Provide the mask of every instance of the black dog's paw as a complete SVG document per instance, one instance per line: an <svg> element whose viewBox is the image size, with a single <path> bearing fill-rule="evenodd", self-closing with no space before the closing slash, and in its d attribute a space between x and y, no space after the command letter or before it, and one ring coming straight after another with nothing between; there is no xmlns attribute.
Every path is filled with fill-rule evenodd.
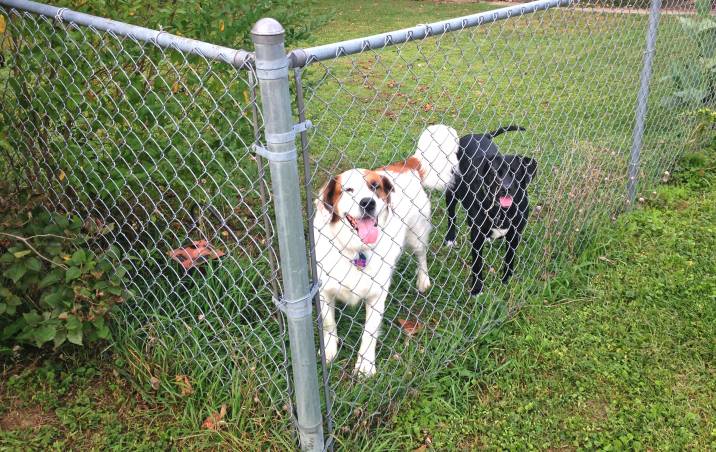
<svg viewBox="0 0 716 452"><path fill-rule="evenodd" d="M470 296L476 296L481 294L483 290L483 283L480 281L474 281L472 285L472 287L470 291Z"/></svg>
<svg viewBox="0 0 716 452"><path fill-rule="evenodd" d="M512 272L506 272L503 276L501 280L502 284L508 284L511 278L512 274Z"/></svg>
<svg viewBox="0 0 716 452"><path fill-rule="evenodd" d="M453 247L456 243L456 233L449 230L445 237L444 241L444 245L448 247Z"/></svg>

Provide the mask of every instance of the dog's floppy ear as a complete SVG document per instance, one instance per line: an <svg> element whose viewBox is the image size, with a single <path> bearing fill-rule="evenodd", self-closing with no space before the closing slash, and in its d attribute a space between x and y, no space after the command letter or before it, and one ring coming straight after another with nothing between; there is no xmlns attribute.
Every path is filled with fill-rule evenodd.
<svg viewBox="0 0 716 452"><path fill-rule="evenodd" d="M382 183L385 193L389 195L394 189L393 185L389 178L385 176L382 176Z"/></svg>
<svg viewBox="0 0 716 452"><path fill-rule="evenodd" d="M394 188L392 183L389 178L383 175L381 178L382 187L386 197L386 201L389 205L390 201L390 194L393 192Z"/></svg>
<svg viewBox="0 0 716 452"><path fill-rule="evenodd" d="M537 161L530 157L521 157L521 163L525 173L522 179L523 186L525 187L529 184L536 174L537 168Z"/></svg>
<svg viewBox="0 0 716 452"><path fill-rule="evenodd" d="M321 201L323 205L332 215L331 223L335 223L340 219L335 209L335 202L340 194L340 185L338 181L338 177L332 177L326 185L322 192L321 197Z"/></svg>

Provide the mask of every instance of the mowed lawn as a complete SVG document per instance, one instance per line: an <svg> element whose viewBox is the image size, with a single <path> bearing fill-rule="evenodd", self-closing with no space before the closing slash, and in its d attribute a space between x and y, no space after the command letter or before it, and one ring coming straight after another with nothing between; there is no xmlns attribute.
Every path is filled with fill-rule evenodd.
<svg viewBox="0 0 716 452"><path fill-rule="evenodd" d="M429 258L433 289L424 297L416 295L414 259L403 258L393 281L378 351L382 373L360 386L341 383L354 361L363 321L363 310L343 309L337 323L344 350L327 370L333 391L334 413L341 438L361 436L369 425L389 417L412 386L444 367L446 361L504 320L530 298L540 294L545 283L571 266L572 259L595 241L594 232L626 208L626 175L647 23L647 16L593 13L568 9L555 9L432 38L313 64L303 71L307 116L313 123L310 145L314 194L329 177L351 167L373 168L411 156L416 139L427 124L446 123L463 133L489 131L501 125L519 124L528 130L499 137L502 152L528 155L538 160L538 174L530 188L532 202L540 211L532 216L518 253L517 275L507 287L499 283L503 252L500 242L485 248L487 270L486 293L475 300L467 300L465 283L469 278L468 227L463 225L456 250L442 245L446 222L444 201L434 192ZM664 17L659 37L664 44L655 58L650 107L642 155L642 191L649 190L682 150L691 125L688 117L662 107L658 101L674 87L664 78L673 62L688 58L693 49L674 17ZM339 11L336 19L318 32L305 46L353 38L477 12L490 5L398 1L354 3L350 8L331 1L323 8ZM407 342L399 324L407 318L428 326L429 331Z"/></svg>
<svg viewBox="0 0 716 452"><path fill-rule="evenodd" d="M495 449L681 449L706 450L716 446L716 270L716 152L713 148L688 156L671 184L662 187L634 212L621 217L616 224L601 230L594 245L587 249L582 259L505 325L491 333L418 389L417 396L400 409L388 426L340 443L342 450L412 450L430 444L437 450L482 448ZM62 355L47 360L31 354L20 359L3 349L0 371L0 449L95 448L151 449L173 447L286 448L284 431L250 438L231 420L221 433L209 433L191 421L182 403L166 405L158 394L125 374L126 362L107 355Z"/></svg>
<svg viewBox="0 0 716 452"><path fill-rule="evenodd" d="M534 299L514 320L492 334L420 391L420 396L397 414L394 426L382 436L376 435L373 444L411 449L430 442L438 449L555 449L704 450L716 448L716 248L716 147L690 155L683 161L675 183L658 189L638 210L620 218L615 224L600 231L594 244L570 270L551 284L543 297Z"/></svg>
<svg viewBox="0 0 716 452"><path fill-rule="evenodd" d="M678 157L691 124L687 118L659 106L658 100L672 88L663 77L671 61L689 58L691 50L674 18L663 17L648 122L642 159L648 205L610 225L610 218L623 209L626 169L647 17L554 10L432 39L309 66L304 73L307 115L313 122L310 153L314 166L314 192L329 175L354 166L374 167L408 156L421 129L431 122L451 123L460 133L481 132L509 122L527 127L528 131L499 138L504 151L535 156L541 171L530 190L542 214L533 216L521 253L517 279L504 290L490 273L488 285L494 288L477 304L468 305L464 296L467 249L447 250L440 245L445 213L438 195L434 197L434 232L431 239L431 273L435 286L426 298L415 297L413 261L405 259L396 277L379 350L381 376L358 386L345 382L341 372L356 358L348 346L328 372L334 390L339 447L403 450L433 443L437 448L533 446L539 448L620 446L706 446L713 442L713 291L713 187L695 180L713 181L713 160L692 162L679 184L648 196L656 179ZM159 392L128 369L161 367L142 354L113 358L99 357L78 371L79 360L17 361L8 350L0 391L0 446L18 447L30 441L38 447L146 447L227 445L244 449L259 447L284 448L293 441L287 423L276 423L276 412L257 418L234 402L220 434L200 430L202 420L224 401L244 392L198 367L191 377L195 396L183 399L163 392L179 371L199 362L179 338L165 338L173 349L161 351L164 380ZM313 35L307 47L490 9L486 4L449 4L401 0L388 2L318 2L317 13L335 9L337 17ZM345 310L339 331L348 345L356 344L362 319L360 311ZM434 328L433 333L406 341L396 322L408 316ZM529 303L517 317L484 337L483 332L507 318L507 313L525 302ZM487 263L499 269L500 252L487 249ZM407 406L390 403L402 400L410 386L417 391ZM374 429L368 416L383 412L379 428ZM200 346L222 349L221 337Z"/></svg>

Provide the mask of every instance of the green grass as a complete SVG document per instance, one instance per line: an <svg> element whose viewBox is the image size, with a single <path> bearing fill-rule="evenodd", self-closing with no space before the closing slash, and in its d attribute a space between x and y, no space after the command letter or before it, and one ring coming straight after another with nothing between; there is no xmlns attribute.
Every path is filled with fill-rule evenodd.
<svg viewBox="0 0 716 452"><path fill-rule="evenodd" d="M310 154L313 163L314 193L330 175L352 167L375 167L409 156L424 125L439 122L453 125L459 133L480 132L510 123L525 126L528 131L499 137L503 152L531 155L539 161L538 175L530 188L532 204L542 209L532 217L519 253L517 277L505 288L498 281L503 252L499 246L487 246L486 262L489 267L485 294L473 302L466 297L465 282L470 278L466 225L462 225L459 249L446 249L442 244L446 223L442 196L433 194L433 225L429 253L434 287L424 298L416 293L414 262L405 257L394 278L379 347L379 376L366 383L344 383L359 344L363 312L345 309L339 319L339 335L345 342L338 361L327 369L334 395L333 412L341 439L358 436L389 418L409 392L444 367L445 361L505 320L594 241L593 233L626 208L626 173L643 50L647 16L596 14L567 10L553 10L426 40L311 65L304 72L307 116L316 127L311 131ZM691 126L689 119L659 106L659 99L673 88L662 78L672 61L689 58L689 47L674 17L664 17L660 30L661 48L654 62L654 76L642 162L642 190L648 191L681 151ZM486 5L445 5L398 1L361 3L345 10L307 45L339 40L480 11ZM397 324L400 319L416 319L428 327L417 340L407 343Z"/></svg>
<svg viewBox="0 0 716 452"><path fill-rule="evenodd" d="M182 429L176 422L175 414L164 406L160 408L145 401L152 398L141 393L119 372L123 366L113 364L109 355L97 357L81 353L62 355L45 360L42 356L23 353L22 360L16 363L8 353L0 370L0 450L108 450L159 450L185 443L183 437L195 436L194 430Z"/></svg>
<svg viewBox="0 0 716 452"><path fill-rule="evenodd" d="M528 319L546 314L568 315L574 307L594 308L596 294L576 294L579 287L593 288L600 270L616 278L625 270L609 273L619 266L592 267L602 245L620 233L627 242L626 230L607 229L606 236L594 235L625 207L625 177L647 18L555 10L417 42L309 66L305 72L307 117L314 123L309 151L314 164L314 192L329 175L353 166L373 167L407 157L424 125L444 121L462 132L487 130L508 122L523 125L529 130L499 138L503 151L534 156L539 160L539 173L531 188L532 203L542 210L533 216L519 254L517 276L507 288L500 285L496 273L487 273L487 293L475 301L467 300L464 286L469 274L466 227L461 227L461 247L450 251L439 244L445 231L445 212L439 196L433 198L435 229L431 237L430 272L435 287L425 296L416 295L414 262L409 257L401 261L392 288L379 348L379 377L361 383L349 378L362 323L363 310L341 309L338 328L344 343L337 362L329 367L339 442L349 448L399 444L410 448L425 440L421 428L443 446L476 446L480 437L488 445L511 441L508 430L521 437L525 423L504 421L507 412L484 415L479 394L498 375L510 375L514 397L537 386L518 379L540 355L543 337L532 331L530 343L518 342L523 333L511 327L484 334L508 319L523 304L544 292L547 306L575 299L563 307L529 307L517 323L527 328ZM117 323L116 369L133 381L146 399L172 408L178 430L170 434L172 442L195 432L205 417L225 402L230 406L223 435L200 435L201 441L229 441L237 447L284 447L293 440L285 408L288 392L282 379L290 370L283 357L280 319L276 321L267 282L274 279L260 221L241 195L235 212L240 239L249 251L231 250L224 264L183 279L165 269L172 264L159 257L183 237L171 237L137 253L136 295ZM687 117L660 107L657 101L672 88L663 78L671 62L690 58L690 49L674 17L662 17L642 160L641 193L649 193L661 175L681 153L692 124ZM311 46L490 9L488 5L404 1L344 3L333 0L321 2L316 11L337 10L336 18L300 45ZM584 424L550 424L544 414L530 421L543 423L533 436L548 438L549 429L578 432ZM416 338L406 338L396 323L405 318L418 320L426 327ZM594 315L587 320L539 325L567 332L609 313L589 311ZM537 413L525 396L506 407L529 418ZM187 375L196 392L184 398L174 380L177 375ZM486 249L486 263L499 272L501 250ZM563 382L544 379L543 398L554 395ZM565 359L577 359L579 348L559 348ZM400 402L419 391L422 395L407 408L400 408ZM505 426L493 436L483 434L490 422ZM439 423L424 423L423 412L436 413ZM214 232L211 225L199 218L197 228ZM600 300L620 294L603 289ZM63 438L72 431L58 431L53 438ZM154 377L160 389L155 392L150 383ZM620 220L620 229L633 220Z"/></svg>
<svg viewBox="0 0 716 452"><path fill-rule="evenodd" d="M687 156L675 184L656 191L641 209L622 217L612 226L603 229L575 266L553 281L542 298L536 298L512 321L492 333L419 390L420 395L399 412L389 430L366 439L371 448L391 444L402 450L417 447L429 439L438 450L479 448L540 449L684 449L705 450L716 446L716 367L716 226L716 150Z"/></svg>
<svg viewBox="0 0 716 452"><path fill-rule="evenodd" d="M479 448L691 449L700 450L716 447L716 404L712 395L716 389L716 297L716 149L686 156L672 183L657 190L638 209L598 232L597 238L572 268L553 280L541 297L536 297L517 316L476 343L414 392L414 397L383 427L339 441L342 450L409 450L429 442L438 450ZM220 434L198 429L207 413L187 413L193 403L182 399L179 387L158 368L150 370L161 381L158 390L134 378L131 369L144 361L128 362L119 356L78 354L45 359L30 353L17 360L9 350L2 351L3 363L0 373L0 449L76 449L105 448L132 449L236 447L285 449L292 440L279 421L258 418L262 426L237 425L235 416ZM194 386L199 396L206 397L210 389ZM247 438L247 431L264 432Z"/></svg>

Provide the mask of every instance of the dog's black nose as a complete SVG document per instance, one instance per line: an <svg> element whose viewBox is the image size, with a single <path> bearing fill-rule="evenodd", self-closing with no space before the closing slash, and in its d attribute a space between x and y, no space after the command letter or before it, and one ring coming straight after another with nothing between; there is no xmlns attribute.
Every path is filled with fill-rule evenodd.
<svg viewBox="0 0 716 452"><path fill-rule="evenodd" d="M376 204L375 200L372 198L364 198L360 200L359 205L363 211L367 212L368 213L372 212L375 208Z"/></svg>

